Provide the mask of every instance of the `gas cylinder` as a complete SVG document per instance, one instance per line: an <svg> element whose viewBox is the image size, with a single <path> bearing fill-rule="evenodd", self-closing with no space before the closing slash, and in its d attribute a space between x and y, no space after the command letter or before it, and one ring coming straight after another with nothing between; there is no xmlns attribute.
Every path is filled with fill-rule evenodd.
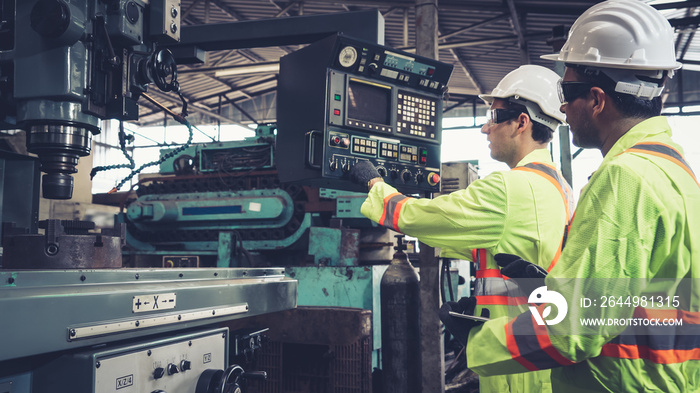
<svg viewBox="0 0 700 393"><path fill-rule="evenodd" d="M419 277L404 251L406 247L403 242L403 235L398 235L397 240L396 252L389 266L383 275L380 286L381 306L381 326L383 393L419 393L421 389L421 382L420 319Z"/></svg>

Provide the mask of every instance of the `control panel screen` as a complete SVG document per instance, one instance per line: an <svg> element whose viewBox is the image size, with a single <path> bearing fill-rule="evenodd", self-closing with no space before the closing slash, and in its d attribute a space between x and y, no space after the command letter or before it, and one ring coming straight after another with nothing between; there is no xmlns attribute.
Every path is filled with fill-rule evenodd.
<svg viewBox="0 0 700 393"><path fill-rule="evenodd" d="M384 65L401 71L404 71L428 77L433 77L436 68L417 61L414 58L396 53L395 52L385 51Z"/></svg>
<svg viewBox="0 0 700 393"><path fill-rule="evenodd" d="M370 161L384 180L402 192L436 192L440 190L441 125L444 93L452 71L452 66L435 60L368 42L363 42L341 34L326 38L281 58L277 102L278 129L276 159L280 181L355 191L366 191L365 185L353 183L350 175L354 166L363 161Z"/></svg>
<svg viewBox="0 0 700 393"><path fill-rule="evenodd" d="M354 78L350 78L348 85L347 109L348 113L348 118L357 121L364 122L376 125L391 125L390 111L391 105L391 87L379 84L371 83L359 80Z"/></svg>

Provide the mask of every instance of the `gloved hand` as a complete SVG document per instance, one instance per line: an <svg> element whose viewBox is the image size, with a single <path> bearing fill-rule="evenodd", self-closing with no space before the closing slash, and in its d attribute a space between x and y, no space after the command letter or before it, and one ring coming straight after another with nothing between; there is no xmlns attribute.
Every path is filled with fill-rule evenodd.
<svg viewBox="0 0 700 393"><path fill-rule="evenodd" d="M381 178L380 174L371 162L364 160L360 160L353 166L350 172L350 180L355 183L365 186L369 191L369 181L377 177Z"/></svg>
<svg viewBox="0 0 700 393"><path fill-rule="evenodd" d="M475 297L463 297L457 302L447 302L443 304L438 313L440 319L448 330L460 343L466 347L469 333L472 328L484 322L469 319L457 317L450 315L450 311L466 315L474 315L475 310L477 303ZM489 309L483 309L481 313L481 317L489 318Z"/></svg>
<svg viewBox="0 0 700 393"><path fill-rule="evenodd" d="M544 280L547 275L547 271L543 268L533 263L524 260L517 255L500 253L494 256L495 261L501 268L502 275L512 278L521 287L526 297L536 289L545 285Z"/></svg>

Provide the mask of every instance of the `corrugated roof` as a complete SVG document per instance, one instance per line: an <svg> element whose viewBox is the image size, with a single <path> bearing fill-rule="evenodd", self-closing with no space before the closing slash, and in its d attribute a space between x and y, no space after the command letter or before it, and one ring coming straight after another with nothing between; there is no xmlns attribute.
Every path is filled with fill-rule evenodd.
<svg viewBox="0 0 700 393"><path fill-rule="evenodd" d="M558 0L439 0L438 7L439 60L455 65L454 72L449 84L449 102L445 107L465 108L454 112L470 113L473 101L481 105L476 95L490 92L504 75L523 64L530 63L553 68L554 64L539 57L553 52L548 40L555 26L569 27L583 11L599 1L585 0L572 1ZM207 52L207 61L203 64L178 66L181 90L193 107L193 115L199 123L216 121L245 123L269 121L275 109L269 107L274 100L276 84L276 72L243 75L217 76L210 68L276 62L284 55L302 46L287 46L238 49ZM385 32L385 45L401 49L414 46L416 33L415 24L415 2L399 0L351 0L345 1L323 0L280 1L236 0L181 0L181 10L184 26L335 13L376 8L384 16ZM700 39L695 38L700 10L700 0L664 2L647 0L662 11L676 27L678 58L700 67ZM140 115L140 124L162 123L163 115L148 103L143 103ZM155 93L156 98L174 108L180 107L177 96ZM670 100L683 103L685 96L674 91L680 83L671 83ZM683 74L694 73L683 79L695 81L694 71L683 70ZM696 89L691 86L684 89L697 96Z"/></svg>

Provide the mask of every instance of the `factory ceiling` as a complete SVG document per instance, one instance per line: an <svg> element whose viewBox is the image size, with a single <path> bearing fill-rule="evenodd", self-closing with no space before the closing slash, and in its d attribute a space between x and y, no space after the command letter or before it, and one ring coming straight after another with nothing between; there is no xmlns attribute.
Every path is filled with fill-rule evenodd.
<svg viewBox="0 0 700 393"><path fill-rule="evenodd" d="M553 62L540 59L541 55L552 53L557 41L561 44L567 30L581 13L599 1L587 0L438 0L438 34L439 60L455 66L450 82L445 116L470 116L485 109L476 95L491 91L505 74L523 64L535 64L553 68ZM188 101L192 122L201 124L215 122L244 124L274 122L278 64L281 57L300 48L303 44L281 44L271 40L250 43L244 40L252 30L232 29L231 37L220 37L233 43L231 49L209 50L200 64L179 64L178 71L181 91ZM181 0L182 40L198 25L223 24L290 18L294 31L307 22L296 22L299 17L327 15L367 10L377 10L384 19L384 45L413 52L416 40L416 2L408 0L297 0L291 1L269 0ZM672 81L665 105L686 106L700 104L699 73L692 68L700 69L700 38L694 38L700 20L700 0L676 1L664 2L648 2L663 12L675 29L677 57L685 66ZM161 125L166 117L156 107L145 101L141 107L139 125ZM181 104L177 96L160 93L153 87L149 92L158 100L177 111ZM268 34L283 37L289 32L281 29ZM236 42L241 39L246 47L237 47Z"/></svg>

